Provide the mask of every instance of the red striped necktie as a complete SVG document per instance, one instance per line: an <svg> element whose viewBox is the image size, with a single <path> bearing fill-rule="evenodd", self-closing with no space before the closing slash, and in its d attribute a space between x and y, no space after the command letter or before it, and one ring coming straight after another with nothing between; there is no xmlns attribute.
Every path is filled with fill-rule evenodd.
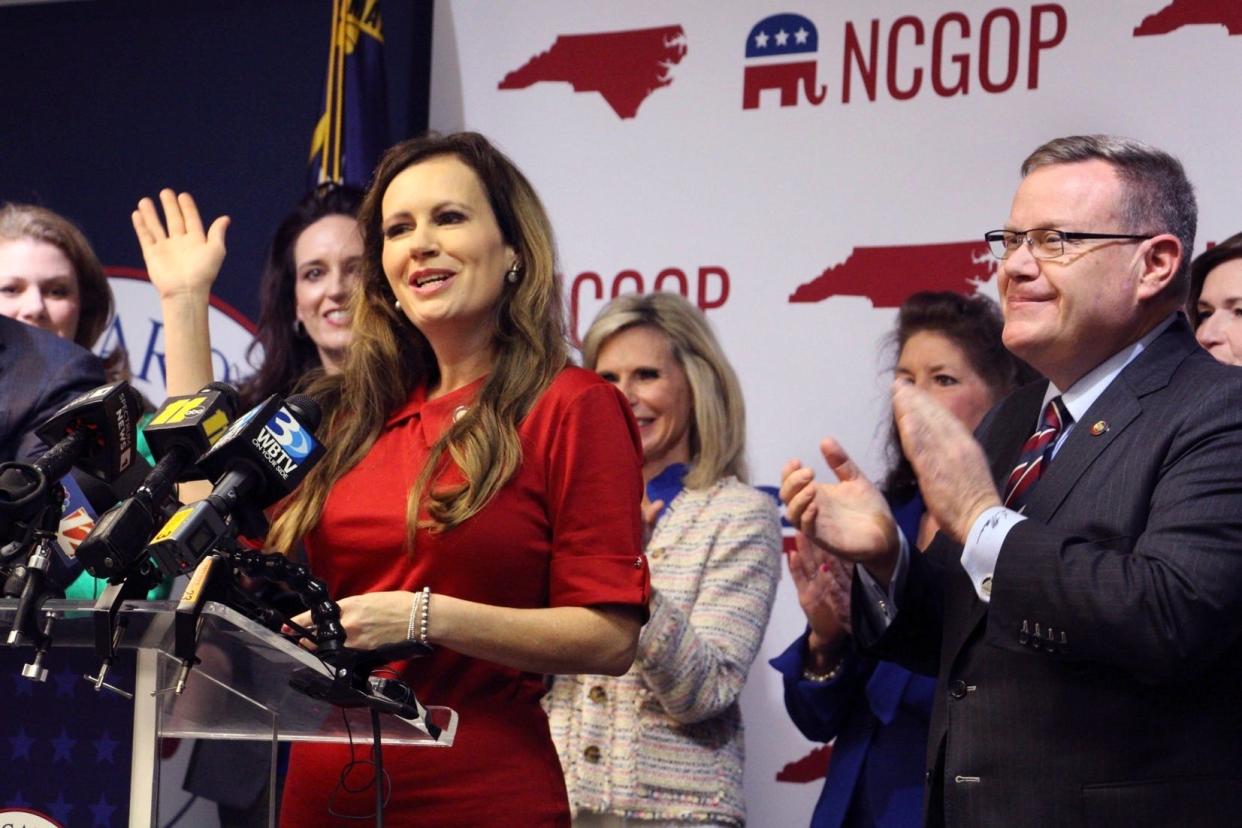
<svg viewBox="0 0 1242 828"><path fill-rule="evenodd" d="M1064 407L1061 397L1057 396L1050 400L1045 406L1039 428L1030 436L1023 446L1019 461L1008 477L1005 489L1004 507L1018 511L1022 510L1027 494L1042 475L1044 469L1051 460L1052 451L1062 430L1072 422L1072 417Z"/></svg>

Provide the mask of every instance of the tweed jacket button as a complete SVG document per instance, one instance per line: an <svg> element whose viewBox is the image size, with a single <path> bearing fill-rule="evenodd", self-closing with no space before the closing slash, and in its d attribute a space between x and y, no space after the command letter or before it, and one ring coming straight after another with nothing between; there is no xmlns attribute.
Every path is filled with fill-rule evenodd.
<svg viewBox="0 0 1242 828"><path fill-rule="evenodd" d="M594 703L599 704L604 702L607 698L606 690L601 685L595 685L589 689L588 698Z"/></svg>
<svg viewBox="0 0 1242 828"><path fill-rule="evenodd" d="M584 749L583 754L584 758L589 762L595 764L600 762L602 755L600 748L595 745L589 745Z"/></svg>

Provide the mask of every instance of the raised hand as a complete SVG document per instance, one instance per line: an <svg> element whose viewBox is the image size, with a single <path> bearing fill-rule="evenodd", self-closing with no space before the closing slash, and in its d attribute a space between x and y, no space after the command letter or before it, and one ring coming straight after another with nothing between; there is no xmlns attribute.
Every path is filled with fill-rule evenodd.
<svg viewBox="0 0 1242 828"><path fill-rule="evenodd" d="M227 216L217 217L206 231L194 200L189 193L176 194L167 187L158 194L165 218L163 223L151 198L142 198L131 217L151 281L163 300L185 294L206 298L225 258L225 235L230 221Z"/></svg>
<svg viewBox="0 0 1242 828"><path fill-rule="evenodd" d="M959 420L934 401L930 396L910 383L897 381L893 389L893 409L904 453L913 467L926 508L945 533L959 543L963 542L974 523L987 508L1001 504L985 455L973 436Z"/></svg>
<svg viewBox="0 0 1242 828"><path fill-rule="evenodd" d="M839 482L831 484L814 482L811 470L803 468L798 461L790 461L782 471L781 497L786 504L790 521L818 547L844 560L864 565L883 584L887 584L899 552L899 543L895 521L882 494L862 473L840 445L832 437L821 441L821 452Z"/></svg>

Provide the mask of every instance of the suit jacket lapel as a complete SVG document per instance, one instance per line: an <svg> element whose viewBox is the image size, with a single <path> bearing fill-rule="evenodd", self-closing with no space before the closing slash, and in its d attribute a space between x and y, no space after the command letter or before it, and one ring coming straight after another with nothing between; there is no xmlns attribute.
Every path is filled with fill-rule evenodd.
<svg viewBox="0 0 1242 828"><path fill-rule="evenodd" d="M1077 423L1045 473L1030 493L1023 513L1029 517L1045 521L1051 517L1068 496L1077 480L1111 443L1141 413L1141 405L1129 387L1117 378L1087 411L1081 422ZM1107 430L1098 435L1093 430L1093 425L1098 422L1106 422Z"/></svg>
<svg viewBox="0 0 1242 828"><path fill-rule="evenodd" d="M1102 455L1111 444L1143 412L1141 397L1167 385L1175 368L1198 347L1184 321L1180 317L1141 354L1131 362L1105 390L1075 426L1044 475L1030 493L1025 514L1033 518L1046 521L1054 515L1085 471ZM1104 430L1097 433L1096 423L1104 423Z"/></svg>

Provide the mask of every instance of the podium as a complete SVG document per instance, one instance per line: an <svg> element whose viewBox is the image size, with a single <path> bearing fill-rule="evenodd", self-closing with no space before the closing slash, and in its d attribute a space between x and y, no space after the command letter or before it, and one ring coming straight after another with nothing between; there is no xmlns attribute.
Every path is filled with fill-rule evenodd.
<svg viewBox="0 0 1242 828"><path fill-rule="evenodd" d="M124 629L117 649L138 651L133 691L134 711L129 826L158 825L170 815L160 815L158 746L163 738L240 740L270 743L272 754L270 791L275 791L276 753L278 741L346 742L369 747L373 738L370 708L344 708L313 698L290 685L290 678L331 681L331 669L312 654L221 603L207 602L201 615L196 663L181 694L174 692L183 664L175 655L175 601L127 601L117 617ZM381 741L386 745L452 746L458 715L448 708L418 706L416 717L381 714ZM47 600L41 609L40 624L51 618L52 649L94 647L95 635L91 601ZM0 631L12 628L16 600L0 600ZM275 802L269 804L269 823L274 818Z"/></svg>

